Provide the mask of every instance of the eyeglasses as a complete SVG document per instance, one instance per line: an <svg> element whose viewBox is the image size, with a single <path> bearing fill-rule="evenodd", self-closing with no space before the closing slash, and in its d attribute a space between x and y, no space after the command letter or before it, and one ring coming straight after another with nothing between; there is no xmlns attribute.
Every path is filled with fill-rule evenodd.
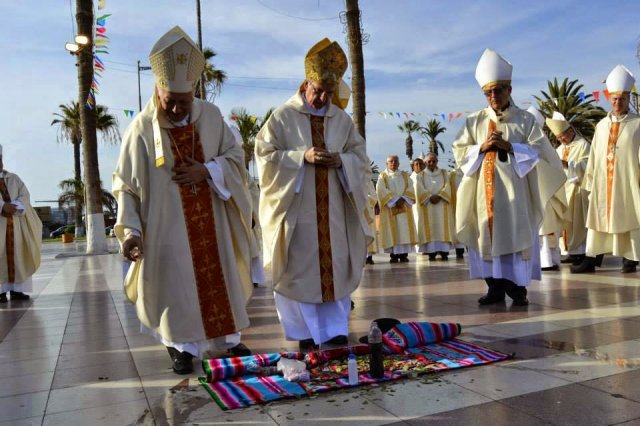
<svg viewBox="0 0 640 426"><path fill-rule="evenodd" d="M499 86L483 91L485 97L496 96L500 96L505 92L507 88L503 86Z"/></svg>
<svg viewBox="0 0 640 426"><path fill-rule="evenodd" d="M320 97L324 95L329 98L333 97L335 91L333 90L330 91L317 88L313 83L309 82L308 81L308 86L311 90L314 95Z"/></svg>

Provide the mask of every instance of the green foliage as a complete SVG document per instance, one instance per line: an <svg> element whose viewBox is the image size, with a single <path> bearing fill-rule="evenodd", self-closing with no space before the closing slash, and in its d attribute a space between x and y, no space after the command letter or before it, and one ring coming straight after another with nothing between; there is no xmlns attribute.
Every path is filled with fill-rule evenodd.
<svg viewBox="0 0 640 426"><path fill-rule="evenodd" d="M208 101L213 102L220 93L223 85L227 78L227 75L225 71L217 69L211 61L217 54L214 50L208 47L203 48L203 53L205 60L205 65L203 75L206 95ZM200 97L200 89L198 84L195 92L196 97Z"/></svg>
<svg viewBox="0 0 640 426"><path fill-rule="evenodd" d="M434 153L437 157L440 149L443 153L446 150L442 142L436 139L439 134L443 133L447 130L445 126L441 126L441 122L435 119L430 119L425 127L420 127L419 131L423 137L425 137L429 142L429 152Z"/></svg>
<svg viewBox="0 0 640 426"><path fill-rule="evenodd" d="M606 111L602 108L594 104L595 100L592 94L583 93L584 99L579 95L582 91L583 85L578 83L578 79L570 81L567 77L559 84L557 77L552 81L548 80L548 92L541 91L542 97L534 96L538 102L538 107L542 114L547 118L551 117L554 111L562 113L567 120L577 132L589 141L593 138L595 127L600 120L606 116ZM558 146L559 142L548 128L544 125L544 130L547 135L554 146Z"/></svg>
<svg viewBox="0 0 640 426"><path fill-rule="evenodd" d="M413 141L412 134L416 132L421 128L419 122L413 120L409 120L400 125L397 126L400 132L408 134L405 140L405 153L410 160L414 159L413 158Z"/></svg>
<svg viewBox="0 0 640 426"><path fill-rule="evenodd" d="M245 165L248 170L249 164L254 155L255 139L259 131L266 123L274 110L274 108L270 108L265 114L263 118L253 116L243 107L238 107L232 109L229 117L235 124L239 131L242 138L242 145L245 155Z"/></svg>

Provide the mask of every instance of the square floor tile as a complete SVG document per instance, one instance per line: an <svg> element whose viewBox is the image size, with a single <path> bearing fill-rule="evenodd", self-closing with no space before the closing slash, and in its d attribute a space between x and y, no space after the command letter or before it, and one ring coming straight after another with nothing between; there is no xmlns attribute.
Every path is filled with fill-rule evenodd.
<svg viewBox="0 0 640 426"><path fill-rule="evenodd" d="M41 419L45 409L49 392L47 391L7 396L0 398L0 422L19 421L17 420L30 421L35 417Z"/></svg>

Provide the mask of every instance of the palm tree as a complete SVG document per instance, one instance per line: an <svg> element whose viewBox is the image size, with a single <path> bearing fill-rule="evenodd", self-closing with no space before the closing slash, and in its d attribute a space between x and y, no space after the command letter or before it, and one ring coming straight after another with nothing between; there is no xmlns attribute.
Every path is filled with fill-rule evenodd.
<svg viewBox="0 0 640 426"><path fill-rule="evenodd" d="M82 212L84 207L84 185L82 180L72 179L67 179L60 182L59 187L62 191L58 198L59 207L65 206L69 208L73 207L77 211ZM101 201L103 206L109 211L110 215L115 216L117 213L117 202L114 196L108 191L103 188L101 183Z"/></svg>
<svg viewBox="0 0 640 426"><path fill-rule="evenodd" d="M217 55L217 53L213 49L205 47L203 51L203 54L205 58L205 67L202 76L204 83L204 90L208 101L213 102L216 96L220 94L222 87L227 78L226 72L218 69L209 61ZM200 98L200 85L196 89L196 96Z"/></svg>
<svg viewBox="0 0 640 426"><path fill-rule="evenodd" d="M81 169L81 159L80 150L82 139L81 132L80 111L78 107L78 102L72 101L66 105L59 105L60 112L52 114L56 117L51 123L51 125L58 125L58 133L57 140L60 142L67 140L72 143L74 150L74 179L81 182L82 178ZM88 112L96 116L96 125L97 129L101 134L104 142L115 144L120 141L120 137L117 118L108 112L108 108L102 105L96 105L95 109ZM75 216L75 222L76 236L82 235L82 210L76 209ZM84 205L84 201L76 200L76 205ZM84 194L80 192L76 194L83 198Z"/></svg>
<svg viewBox="0 0 640 426"><path fill-rule="evenodd" d="M417 131L421 128L419 122L413 120L409 120L400 125L397 126L400 131L407 134L405 141L405 152L410 161L413 159L413 141L412 134Z"/></svg>
<svg viewBox="0 0 640 426"><path fill-rule="evenodd" d="M443 133L447 130L445 126L441 126L441 122L435 119L430 119L425 127L421 127L419 130L423 137L427 138L429 141L429 152L434 153L437 157L440 149L443 153L445 150L444 146L442 142L436 139L439 134Z"/></svg>
<svg viewBox="0 0 640 426"><path fill-rule="evenodd" d="M253 159L255 143L255 138L260 130L267 121L275 108L270 108L262 119L255 116L250 115L244 107L240 107L231 109L230 119L235 122L242 138L242 144L245 155L245 165L248 170L249 168L249 164Z"/></svg>
<svg viewBox="0 0 640 426"><path fill-rule="evenodd" d="M352 91L353 103L352 105L354 126L361 136L366 139L365 132L365 116L366 112L365 103L365 83L362 45L363 43L363 38L361 26L361 15L358 3L358 0L346 0L346 17L347 35L349 47L349 52L352 75Z"/></svg>
<svg viewBox="0 0 640 426"><path fill-rule="evenodd" d="M551 117L554 111L562 113L567 120L577 132L588 140L592 139L596 124L607 114L603 108L594 105L595 100L592 94L585 94L581 93L583 85L578 83L578 79L570 81L567 77L559 85L557 77L552 81L548 80L548 92L541 91L542 97L533 96L538 100L538 108L545 117ZM545 132L554 146L558 146L558 142L553 134L545 127Z"/></svg>
<svg viewBox="0 0 640 426"><path fill-rule="evenodd" d="M85 48L77 52L78 94L83 152L86 215L87 221L87 242L86 253L103 254L108 253L106 238L102 205L96 131L97 125L97 117L86 104L89 94L94 75L93 63L94 59L93 54L94 41L93 36L93 27L95 20L93 10L93 0L76 0L76 18L78 33L88 37L89 41Z"/></svg>
<svg viewBox="0 0 640 426"><path fill-rule="evenodd" d="M372 175L378 175L379 173L379 169L378 165L377 165L372 161L370 161L370 171Z"/></svg>

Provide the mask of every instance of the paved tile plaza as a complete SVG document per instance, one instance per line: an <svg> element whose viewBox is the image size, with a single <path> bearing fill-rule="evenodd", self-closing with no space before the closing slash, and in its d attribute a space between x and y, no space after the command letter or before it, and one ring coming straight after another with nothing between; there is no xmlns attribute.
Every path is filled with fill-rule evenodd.
<svg viewBox="0 0 640 426"><path fill-rule="evenodd" d="M380 317L462 323L464 340L483 343L494 349L516 354L514 360L413 380L227 412L222 412L196 381L199 372L185 377L172 374L166 349L141 333L135 313L122 294L120 255L72 256L83 250L82 244L45 243L42 265L34 278L33 300L0 305L0 425L183 425L245 424L287 425L304 424L381 425L385 424L518 425L640 425L640 274L620 274L620 258L605 258L604 267L595 274L572 275L564 265L560 272L543 273L543 281L532 284L529 307L512 307L510 303L482 308L475 302L484 289L483 281L469 281L465 261L427 261L425 256L410 256L411 263L389 264L385 255L374 256L375 264L366 268L361 286L354 295L350 339L353 343L366 332L370 320ZM252 326L243 332L243 342L254 351L295 350L297 343L284 340L270 290L257 289L249 306Z"/></svg>

